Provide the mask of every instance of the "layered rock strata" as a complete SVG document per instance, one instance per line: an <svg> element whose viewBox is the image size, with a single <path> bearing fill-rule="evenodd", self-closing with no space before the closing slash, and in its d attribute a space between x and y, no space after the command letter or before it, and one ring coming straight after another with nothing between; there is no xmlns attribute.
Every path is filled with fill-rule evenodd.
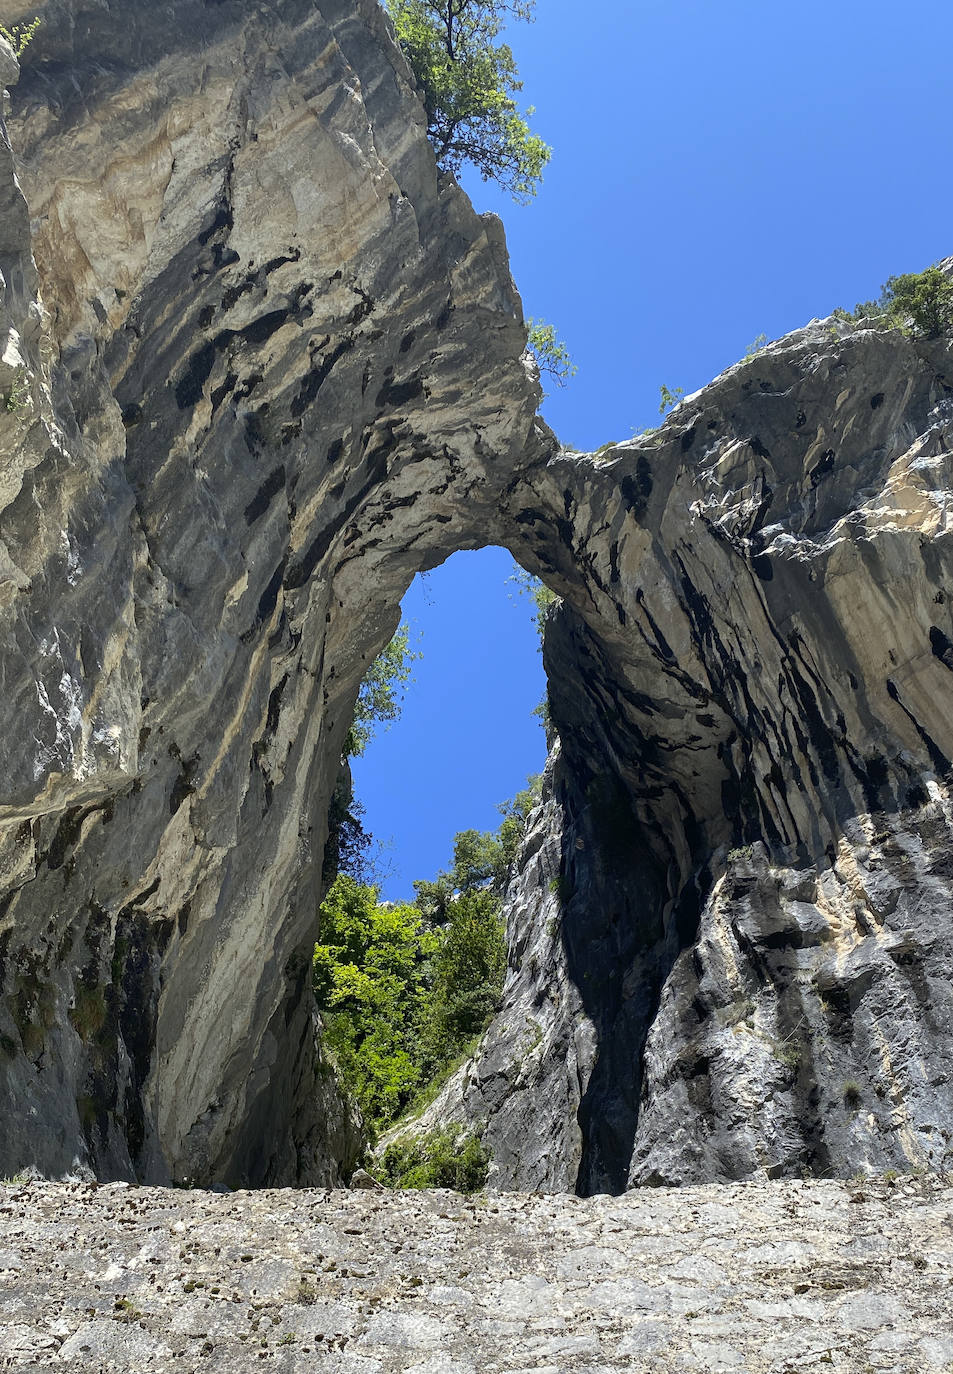
<svg viewBox="0 0 953 1374"><path fill-rule="evenodd" d="M953 1156L953 1088L950 1081L953 860L948 776L953 749L950 513L953 440L953 361L949 341L916 341L897 332L859 331L829 319L787 336L684 401L660 431L591 457L562 453L529 482L520 525L566 606L549 624L546 645L552 717L561 738L508 900L510 967L502 1007L476 1059L458 1075L424 1120L465 1120L485 1130L498 1187L619 1191L636 1184L947 1165Z"/></svg>
<svg viewBox="0 0 953 1374"><path fill-rule="evenodd" d="M104 1176L243 1182L334 1179L361 1146L316 1055L310 973L328 808L358 681L396 624L398 602L415 571L496 530L501 497L533 432L537 390L521 359L524 332L498 220L477 218L454 183L439 184L419 102L383 13L374 3L279 4L251 15L242 3L48 5L17 88L10 126L17 157L2 149L5 378L21 388L0 414L4 458L0 651L3 668L0 945L0 1174L31 1163L50 1173L85 1166ZM27 212L14 164L29 205L48 328L45 362Z"/></svg>
<svg viewBox="0 0 953 1374"><path fill-rule="evenodd" d="M477 1062L450 1089L440 1110L485 1123L500 1186L621 1190L630 1184L902 1163L943 1164L949 1145L950 918L951 581L948 518L953 381L950 345L819 322L771 346L683 403L661 430L592 457L563 451L534 415L538 394L498 221L477 217L454 183L438 178L413 83L382 12L368 0L145 7L140 0L50 0L24 65L1 153L0 647L6 728L0 739L0 1171L90 1169L102 1177L251 1184L334 1180L355 1159L361 1139L316 1051L309 973L330 801L359 678L396 624L398 603L412 576L459 548L501 543L565 599L546 636L552 715L562 745L509 902L513 964L504 1007Z"/></svg>

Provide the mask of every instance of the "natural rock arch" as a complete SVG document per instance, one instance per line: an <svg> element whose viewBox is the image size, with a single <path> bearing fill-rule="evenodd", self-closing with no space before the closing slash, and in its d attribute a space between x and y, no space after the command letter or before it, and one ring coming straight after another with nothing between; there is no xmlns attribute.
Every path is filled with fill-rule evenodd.
<svg viewBox="0 0 953 1374"><path fill-rule="evenodd" d="M535 414L538 397L500 226L436 174L407 68L370 0L281 1L251 25L241 3L177 6L177 25L129 0L107 15L70 0L71 24L43 27L10 124L37 238L3 149L2 319L31 399L0 418L4 450L0 605L4 686L16 723L0 744L6 788L0 807L0 1168L229 1183L337 1180L358 1142L316 1054L307 982L328 805L359 677L395 626L399 600L414 574L458 549L500 543L565 599L545 653L562 751L510 905L514 952L507 1006L531 1017L550 983L559 993L529 1067L509 1012L441 1106L490 1116L499 1181L506 1186L620 1188L632 1183L944 1156L951 1105L940 1032L950 1016L949 953L932 928L949 920L950 611L948 345L816 326L790 336L687 400L661 430L593 458L562 450ZM849 1069L866 1107L860 1121L836 1097ZM50 319L54 363L44 348L31 246ZM796 1071L776 1056L795 1039Z"/></svg>

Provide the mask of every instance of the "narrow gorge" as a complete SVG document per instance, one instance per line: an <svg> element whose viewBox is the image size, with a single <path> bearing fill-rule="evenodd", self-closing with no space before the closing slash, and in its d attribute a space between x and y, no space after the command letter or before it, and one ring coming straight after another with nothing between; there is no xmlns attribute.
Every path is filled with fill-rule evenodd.
<svg viewBox="0 0 953 1374"><path fill-rule="evenodd" d="M451 176L438 173L412 75L375 0L183 0L168 8L127 0L4 0L0 21L43 20L21 69L0 39L0 83L12 89L0 143L0 697L0 1171L206 1187L338 1184L350 1175L364 1144L321 1049L309 977L330 803L360 678L393 632L411 578L460 550L500 544L563 600L547 626L544 657L556 743L506 902L510 951L504 1002L476 1057L452 1079L425 1119L473 1123L492 1151L491 1185L528 1192L618 1193L637 1186L948 1167L952 1156L953 716L953 344L820 319L757 352L681 403L658 430L587 455L564 448L537 413L541 393L499 220L477 215Z"/></svg>

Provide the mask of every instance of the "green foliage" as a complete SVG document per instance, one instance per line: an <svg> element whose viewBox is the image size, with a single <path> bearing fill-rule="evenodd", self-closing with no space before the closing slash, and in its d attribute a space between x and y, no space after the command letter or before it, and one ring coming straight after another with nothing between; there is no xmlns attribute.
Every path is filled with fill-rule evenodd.
<svg viewBox="0 0 953 1374"><path fill-rule="evenodd" d="M329 886L340 872L362 883L370 882L371 868L367 855L373 837L363 828L365 808L354 798L350 771L345 764L341 769L329 808L328 817L328 834L323 858L322 881L325 887Z"/></svg>
<svg viewBox="0 0 953 1374"><path fill-rule="evenodd" d="M29 45L42 24L42 19L38 17L31 21L14 25L9 28L0 23L0 37L4 38L11 46L18 60Z"/></svg>
<svg viewBox="0 0 953 1374"><path fill-rule="evenodd" d="M512 800L502 803L497 808L504 818L497 832L502 870L498 869L494 876L500 881L507 876L515 860L520 843L525 832L530 813L539 803L542 790L542 775L536 774L527 778L527 786L518 792Z"/></svg>
<svg viewBox="0 0 953 1374"><path fill-rule="evenodd" d="M937 338L953 330L953 281L934 264L921 273L891 276L883 289L889 295L893 316L910 321L913 334L927 338Z"/></svg>
<svg viewBox="0 0 953 1374"><path fill-rule="evenodd" d="M857 325L878 326L882 328L895 327L896 322L889 319L889 307L882 294L880 298L857 303L852 312L838 306L832 313L834 318L843 322Z"/></svg>
<svg viewBox="0 0 953 1374"><path fill-rule="evenodd" d="M575 893L575 887L572 881L567 875L561 873L550 879L549 890L558 899L560 906L565 907L572 899Z"/></svg>
<svg viewBox="0 0 953 1374"><path fill-rule="evenodd" d="M378 1173L381 1181L392 1187L413 1189L430 1188L448 1188L464 1193L474 1193L485 1187L490 1158L477 1136L462 1131L460 1127L450 1126L423 1134L399 1139L388 1145L384 1151Z"/></svg>
<svg viewBox="0 0 953 1374"><path fill-rule="evenodd" d="M369 668L360 685L353 720L345 742L344 753L348 757L362 755L374 733L374 725L379 722L391 723L399 717L403 702L402 690L410 681L413 662L421 658L421 653L410 649L410 634L408 624L402 623L393 638Z"/></svg>
<svg viewBox="0 0 953 1374"><path fill-rule="evenodd" d="M546 324L543 320L530 318L527 322L528 328L527 347L533 353L540 371L551 376L559 387L565 387L569 378L575 375L577 370L564 343L557 339L554 325Z"/></svg>
<svg viewBox="0 0 953 1374"><path fill-rule="evenodd" d="M684 395L684 389L678 386L673 390L663 384L659 387L660 395L660 400L657 412L661 415L674 408L680 401Z"/></svg>
<svg viewBox="0 0 953 1374"><path fill-rule="evenodd" d="M380 903L378 889L342 873L334 881L321 908L321 940L313 952L313 987L324 1025L324 1043L334 1059L339 1078L357 1102L372 1133L384 1128L423 1096L485 1028L498 1003L506 965L505 933L500 913L502 891L531 810L539 795L539 780L534 778L514 799L501 805L502 822L497 832L463 831L455 837L452 868L431 882L416 882L416 903Z"/></svg>
<svg viewBox="0 0 953 1374"><path fill-rule="evenodd" d="M838 308L833 313L836 318L846 323L884 329L899 328L908 331L917 337L936 338L953 331L953 280L934 264L922 272L891 276L884 285L879 299L858 303L851 312Z"/></svg>
<svg viewBox="0 0 953 1374"><path fill-rule="evenodd" d="M430 1018L426 1034L427 1045L436 1063L441 1064L452 1056L459 1045L475 1036L485 1028L497 1006L506 966L505 934L500 914L500 899L491 891L471 888L458 894L449 906L449 918L442 932L435 962L435 975L430 1004Z"/></svg>
<svg viewBox="0 0 953 1374"><path fill-rule="evenodd" d="M430 964L439 947L439 936L427 928L417 907L411 904L381 904L376 890L342 874L335 880L322 905L321 942L314 947L313 988L324 1022L324 1042L333 1055L340 1077L356 1099L368 1124L374 1129L394 1119L409 1102L420 1081L422 1069L420 1049L432 976Z"/></svg>
<svg viewBox="0 0 953 1374"><path fill-rule="evenodd" d="M508 16L527 21L532 19L534 0L387 0L397 36L420 87L428 122L428 133L440 165L456 175L464 163L473 164L484 180L496 180L520 203L534 195L551 151L529 128L513 97L522 87L510 46L497 41Z"/></svg>
<svg viewBox="0 0 953 1374"><path fill-rule="evenodd" d="M17 414L26 404L30 395L29 386L23 369L19 369L15 375L3 404L6 411L11 414Z"/></svg>
<svg viewBox="0 0 953 1374"><path fill-rule="evenodd" d="M745 352L744 359L749 360L766 347L768 342L766 334L762 332L748 345Z"/></svg>
<svg viewBox="0 0 953 1374"><path fill-rule="evenodd" d="M73 1006L69 1012L70 1022L84 1041L91 1041L101 1030L107 1018L107 1011L103 987L80 982L75 989Z"/></svg>
<svg viewBox="0 0 953 1374"><path fill-rule="evenodd" d="M536 606L535 624L541 641L543 636L545 621L551 607L559 602L560 598L537 577L527 572L519 565L514 562L512 574L507 580L515 584L519 595L528 595Z"/></svg>

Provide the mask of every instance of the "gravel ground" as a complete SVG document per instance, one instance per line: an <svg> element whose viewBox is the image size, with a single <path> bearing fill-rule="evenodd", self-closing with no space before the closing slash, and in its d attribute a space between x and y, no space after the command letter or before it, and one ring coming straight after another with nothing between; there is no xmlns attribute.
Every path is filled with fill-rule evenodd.
<svg viewBox="0 0 953 1374"><path fill-rule="evenodd" d="M62 1183L7 1184L0 1192L0 1368L17 1370L242 1371L261 1368L346 1374L609 1374L613 1371L918 1371L953 1371L953 1186L930 1178L864 1182L784 1182L637 1191L620 1197L493 1195L470 1198L447 1192L280 1190L221 1193Z"/></svg>

